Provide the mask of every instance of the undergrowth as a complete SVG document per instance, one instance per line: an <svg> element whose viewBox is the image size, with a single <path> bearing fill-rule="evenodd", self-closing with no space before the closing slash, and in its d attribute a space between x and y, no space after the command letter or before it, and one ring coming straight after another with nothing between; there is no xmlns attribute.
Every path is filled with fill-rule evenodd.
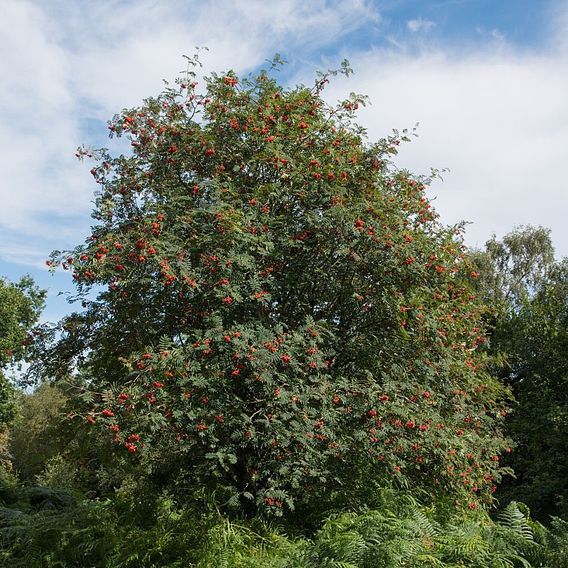
<svg viewBox="0 0 568 568"><path fill-rule="evenodd" d="M3 490L4 507L0 509L0 565L15 568L63 567L140 568L286 568L455 568L460 567L483 568L568 568L568 522L555 518L548 527L531 520L529 511L524 505L511 502L493 521L484 510L451 514L423 506L410 494L403 492L385 492L381 507L364 511L336 513L324 520L317 531L310 535L294 534L281 524L259 519L243 521L229 520L214 510L188 506L180 507L166 494L151 500L153 505L135 493L123 494L106 501L78 500L62 491L36 487Z"/></svg>

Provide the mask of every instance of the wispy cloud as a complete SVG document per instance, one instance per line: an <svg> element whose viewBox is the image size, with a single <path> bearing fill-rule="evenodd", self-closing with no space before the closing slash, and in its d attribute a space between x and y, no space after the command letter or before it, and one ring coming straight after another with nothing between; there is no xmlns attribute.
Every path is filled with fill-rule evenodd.
<svg viewBox="0 0 568 568"><path fill-rule="evenodd" d="M355 74L347 88L370 94L373 105L362 111L360 121L368 128L371 139L382 136L392 128L410 127L420 121L419 138L400 150L398 165L427 175L432 167L451 169L442 182L436 182L432 189L442 220L449 224L463 220L474 221L467 231L467 242L482 245L493 231L501 235L519 224L540 224L551 228L559 253L568 256L568 226L565 221L568 199L563 173L568 145L568 75L564 72L568 65L568 55L564 52L515 55L512 50L498 49L492 44L490 49L458 54L439 49L423 51L419 56L380 50L354 54ZM333 88L332 97L338 97L348 85L339 81Z"/></svg>
<svg viewBox="0 0 568 568"><path fill-rule="evenodd" d="M311 2L296 0L278 0L268 3L257 0L215 0L208 2L173 0L169 2L104 0L94 3L71 3L64 0L3 0L0 24L0 170L2 174L0 181L0 241L13 243L13 252L21 242L45 256L51 249L75 244L88 225L94 186L84 165L78 164L74 157L75 148L82 143L101 139L106 120L122 108L140 104L143 98L160 92L163 78L175 78L185 65L181 54L192 54L196 45L210 47L203 59L207 70L233 68L241 72L253 69L275 53L291 48L304 51L305 57L379 17L371 2L360 0L315 0ZM35 255L10 253L5 246L0 249L0 258L36 265ZM91 127L98 124L97 133Z"/></svg>
<svg viewBox="0 0 568 568"><path fill-rule="evenodd" d="M419 32L426 32L433 28L437 24L433 21L429 20L420 17L418 18L407 21L407 27L410 31L414 33Z"/></svg>
<svg viewBox="0 0 568 568"><path fill-rule="evenodd" d="M480 27L476 27L475 31L479 34L482 38L487 39L497 46L506 47L506 36L503 32L498 29L494 28L490 30Z"/></svg>

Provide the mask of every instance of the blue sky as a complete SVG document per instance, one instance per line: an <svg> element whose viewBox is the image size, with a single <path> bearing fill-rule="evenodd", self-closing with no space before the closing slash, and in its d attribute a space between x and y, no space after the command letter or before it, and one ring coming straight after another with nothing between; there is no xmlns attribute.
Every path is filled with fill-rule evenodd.
<svg viewBox="0 0 568 568"><path fill-rule="evenodd" d="M480 247L494 232L500 237L518 224L549 226L559 256L568 256L568 196L564 172L568 156L568 0L161 0L77 0L2 0L0 7L0 235L0 275L14 279L28 272L50 293L44 319L53 321L70 309L59 293L73 289L68 274L49 275L43 264L52 249L68 249L80 243L89 232L94 185L89 174L90 164L79 164L73 155L78 145L108 145L106 122L114 113L160 91L163 79L173 79L184 66L183 54L192 54L196 44L210 48L203 56L204 73L232 68L243 74L256 69L277 52L290 62L281 78L285 83L310 82L316 70L334 67L346 56L356 72L351 78L334 81L326 96L335 101L353 91L368 94L372 104L359 115L372 140L419 122L418 138L400 151L398 165L418 173L428 173L431 167L450 169L431 189L441 220L447 224L470 220L465 242Z"/></svg>

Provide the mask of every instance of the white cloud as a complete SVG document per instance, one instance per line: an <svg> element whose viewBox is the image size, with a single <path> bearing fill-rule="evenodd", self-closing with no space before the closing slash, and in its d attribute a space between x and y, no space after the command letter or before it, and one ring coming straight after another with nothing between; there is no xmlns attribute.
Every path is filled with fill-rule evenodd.
<svg viewBox="0 0 568 568"><path fill-rule="evenodd" d="M334 86L333 96L338 98L347 88L369 94L373 105L362 111L359 121L368 127L371 140L383 136L392 128L410 127L420 121L419 138L401 149L397 164L418 173L428 174L431 166L451 169L442 182L435 182L432 189L443 222L453 223L465 220L475 223L467 228L467 242L481 246L494 230L500 237L518 224L541 225L552 228L552 235L560 255L568 255L568 225L565 220L568 203L568 193L564 176L568 143L568 75L564 72L568 66L568 55L562 52L539 55L513 55L510 50L497 49L457 56L441 51L425 52L419 56L377 51L354 55L355 75L346 85L343 81Z"/></svg>
<svg viewBox="0 0 568 568"><path fill-rule="evenodd" d="M38 269L44 269L45 265L46 257L39 252L36 248L27 246L19 242L13 242L7 241L0 244L0 256L10 262L16 264L28 266L28 267Z"/></svg>
<svg viewBox="0 0 568 568"><path fill-rule="evenodd" d="M370 2L359 0L315 0L309 3L298 0L275 0L269 3L258 0L214 0L207 2L172 0L168 2L104 0L94 3L71 3L64 0L3 0L0 24L0 169L0 197L2 204L0 215L0 258L36 266L38 256L45 257L51 249L71 246L86 233L94 187L85 165L79 164L74 157L75 148L95 135L80 126L89 120L105 121L122 108L140 104L143 98L161 92L164 78L174 79L185 66L183 54L193 55L195 46L207 46L211 50L202 57L207 70L234 68L242 72L253 68L280 51L295 49L308 53L334 42L343 35L378 17Z"/></svg>
<svg viewBox="0 0 568 568"><path fill-rule="evenodd" d="M56 42L57 30L37 6L27 2L8 2L3 5L3 17L0 24L0 107L2 114L0 125L0 170L2 174L0 189L2 204L0 215L0 227L5 230L17 231L24 236L43 234L50 227L49 216L72 214L88 208L89 194L72 157L80 134L76 117L76 102L68 84L69 70L66 53Z"/></svg>
<svg viewBox="0 0 568 568"><path fill-rule="evenodd" d="M421 17L407 21L407 26L410 31L414 33L422 31L426 32L433 28L436 25L434 21L426 20Z"/></svg>

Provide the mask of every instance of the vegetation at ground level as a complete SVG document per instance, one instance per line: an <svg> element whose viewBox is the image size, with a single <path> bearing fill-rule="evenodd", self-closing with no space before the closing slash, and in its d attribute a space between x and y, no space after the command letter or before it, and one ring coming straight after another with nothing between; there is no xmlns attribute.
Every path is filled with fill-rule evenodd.
<svg viewBox="0 0 568 568"><path fill-rule="evenodd" d="M457 515L455 511L422 507L411 493L404 491L383 491L374 495L375 508L354 512L337 513L327 519L313 534L305 535L260 519L234 520L191 507L178 508L170 498L140 494L140 487L121 490L112 501L77 501L65 492L36 487L13 491L4 482L2 497L11 506L0 509L0 560L5 566L26 568L62 566L131 567L261 568L276 567L316 568L327 567L387 568L396 567L536 567L561 568L568 565L568 523L557 518L547 527L530 519L527 507L512 502L492 521L484 510Z"/></svg>

